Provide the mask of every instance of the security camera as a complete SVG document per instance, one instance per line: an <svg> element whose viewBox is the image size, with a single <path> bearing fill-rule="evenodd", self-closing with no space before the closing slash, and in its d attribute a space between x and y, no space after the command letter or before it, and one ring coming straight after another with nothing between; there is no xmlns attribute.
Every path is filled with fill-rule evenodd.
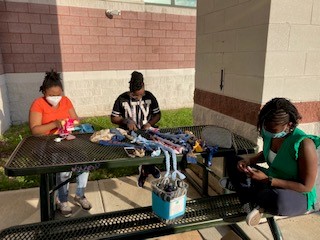
<svg viewBox="0 0 320 240"><path fill-rule="evenodd" d="M121 11L119 10L106 10L105 15L106 13L106 16L110 19L114 18L112 17L116 15L117 16L121 15Z"/></svg>

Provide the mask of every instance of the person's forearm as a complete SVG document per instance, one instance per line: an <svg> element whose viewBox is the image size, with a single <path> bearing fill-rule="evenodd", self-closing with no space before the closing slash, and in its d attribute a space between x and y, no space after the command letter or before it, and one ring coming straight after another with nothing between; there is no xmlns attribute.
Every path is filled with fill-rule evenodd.
<svg viewBox="0 0 320 240"><path fill-rule="evenodd" d="M157 114L153 116L152 117L148 122L151 126L153 126L158 122L160 121L161 116L160 112L159 114Z"/></svg>
<svg viewBox="0 0 320 240"><path fill-rule="evenodd" d="M45 134L53 129L57 128L55 122L50 122L50 123L37 126L32 127L31 130L32 134L35 135L45 135Z"/></svg>
<svg viewBox="0 0 320 240"><path fill-rule="evenodd" d="M253 164L251 165L259 163L264 162L264 158L262 150L261 152L260 152L254 156L249 158L250 162L250 165Z"/></svg>
<svg viewBox="0 0 320 240"><path fill-rule="evenodd" d="M126 125L130 122L129 121L135 122L131 119L126 119L122 117L113 117L112 115L111 120L111 122L114 124L121 126L122 125Z"/></svg>

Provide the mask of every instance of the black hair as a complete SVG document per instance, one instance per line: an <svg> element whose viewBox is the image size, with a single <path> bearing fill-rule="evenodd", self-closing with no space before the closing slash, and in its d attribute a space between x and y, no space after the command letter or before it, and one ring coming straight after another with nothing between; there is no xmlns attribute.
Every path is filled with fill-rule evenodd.
<svg viewBox="0 0 320 240"><path fill-rule="evenodd" d="M273 98L273 99L266 103L260 111L259 115L258 116L257 128L260 133L264 123L265 122L272 122L278 124L285 124L290 122L292 123L291 128L292 131L298 124L300 119L302 118L297 109L290 101L284 98Z"/></svg>
<svg viewBox="0 0 320 240"><path fill-rule="evenodd" d="M142 88L144 85L143 78L143 74L139 72L135 71L131 73L131 79L129 83L130 84L129 86L130 92L138 91L138 90L142 89Z"/></svg>
<svg viewBox="0 0 320 240"><path fill-rule="evenodd" d="M56 72L54 69L50 69L52 70L45 73L45 75L44 80L41 86L39 91L43 93L43 92L52 87L57 86L61 87L62 91L63 89L63 88L61 80L60 73Z"/></svg>

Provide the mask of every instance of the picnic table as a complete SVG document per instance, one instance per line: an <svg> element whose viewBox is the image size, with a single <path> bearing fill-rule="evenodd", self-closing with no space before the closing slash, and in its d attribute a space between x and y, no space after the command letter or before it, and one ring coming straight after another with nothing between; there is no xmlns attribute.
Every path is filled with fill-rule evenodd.
<svg viewBox="0 0 320 240"><path fill-rule="evenodd" d="M152 157L148 156L132 158L127 155L122 146L103 146L90 141L91 132L83 134L77 134L74 140L58 142L53 141L57 137L52 135L44 136L30 136L23 139L13 152L5 166L5 173L9 176L17 176L40 175L40 203L41 221L46 221L54 218L54 204L53 193L56 188L54 178L54 174L59 172L70 171L78 173L86 169L90 171L100 168L110 168L132 166L138 166L142 164L162 164L164 161L164 156ZM236 134L232 134L234 140L232 148L219 148L214 157L231 157L237 154L253 153L257 150L257 146L253 143L242 137ZM197 138L201 138L201 132L205 125L200 126L190 126L160 129L160 132L166 133L168 132L173 133L177 131L191 131ZM202 187L202 192L207 196L208 183L206 178ZM196 155L201 164L203 156L198 152ZM178 162L182 160L184 156L178 153L177 158ZM207 174L206 166L202 167L206 176Z"/></svg>
<svg viewBox="0 0 320 240"><path fill-rule="evenodd" d="M202 167L203 173L202 185L195 186L202 194L203 198L188 201L185 216L181 219L172 224L164 224L152 214L151 207L145 207L128 210L93 215L89 217L50 221L54 219L54 191L60 186L55 186L54 175L59 172L72 171L76 173L86 170L92 171L98 168L110 168L132 166L137 166L143 164L162 164L166 160L163 155L152 157L148 156L132 158L128 156L122 146L103 146L89 141L92 134L86 133L84 134L76 134L76 138L70 141L54 142L55 136L30 136L23 139L13 152L5 166L5 173L10 176L40 175L40 202L41 222L27 225L16 226L3 230L0 234L5 239L46 239L51 236L55 239L72 239L76 237L80 239L98 239L107 237L113 239L143 238L163 235L225 224L232 225L236 222L244 220L245 214L242 209L237 194L225 194L217 196L208 196L208 172L212 172L206 163L206 152L196 153L197 163ZM238 155L257 152L257 145L239 135L232 133L232 146L228 148L219 148L213 157L223 157L225 161ZM191 131L197 138L201 138L201 133L205 126L190 126L159 129L163 133L174 133L178 131ZM281 233L273 217L267 217L268 223L275 239L282 239ZM177 161L182 163L186 156L182 154L177 154ZM234 227L237 233L247 239L245 234L240 228ZM197 183L191 181L192 185ZM113 226L113 222L118 223Z"/></svg>

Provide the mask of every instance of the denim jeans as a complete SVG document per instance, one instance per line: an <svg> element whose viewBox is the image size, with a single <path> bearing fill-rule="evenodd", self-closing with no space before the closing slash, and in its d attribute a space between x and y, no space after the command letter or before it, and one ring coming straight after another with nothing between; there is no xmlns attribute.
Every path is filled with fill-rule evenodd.
<svg viewBox="0 0 320 240"><path fill-rule="evenodd" d="M83 172L83 173L79 175L76 179L77 184L76 195L80 197L83 197L88 180L89 172ZM57 195L60 202L67 202L68 200L69 187L69 183L68 183L64 185L57 190ZM56 174L56 184L58 185L63 182L67 180L72 177L72 172L62 172Z"/></svg>

